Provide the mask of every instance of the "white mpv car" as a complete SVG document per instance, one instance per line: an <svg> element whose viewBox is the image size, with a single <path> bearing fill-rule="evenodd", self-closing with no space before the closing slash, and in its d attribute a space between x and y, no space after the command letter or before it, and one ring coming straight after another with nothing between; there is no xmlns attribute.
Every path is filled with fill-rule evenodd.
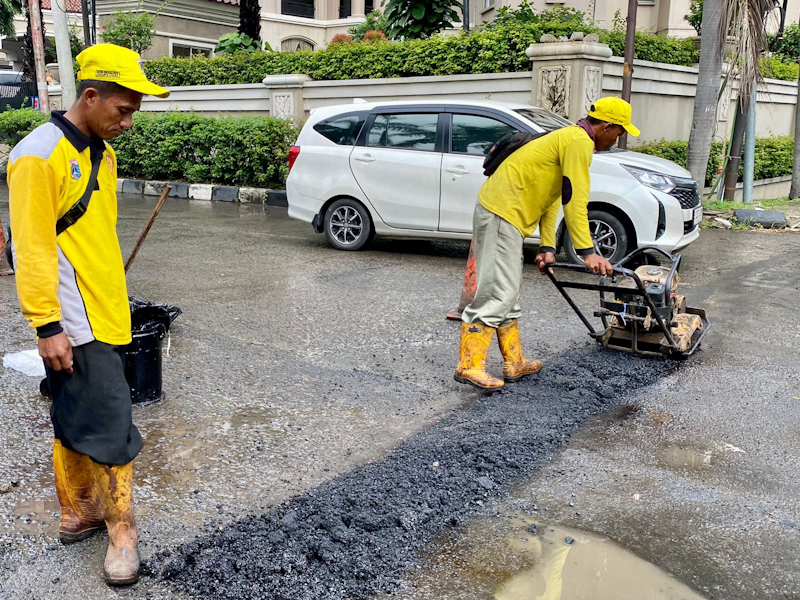
<svg viewBox="0 0 800 600"><path fill-rule="evenodd" d="M469 241L478 193L485 179L482 164L493 143L511 131L547 132L571 125L569 121L541 108L485 101L438 100L434 102L362 102L314 109L289 156L290 171L286 186L290 216L311 223L318 234L324 231L331 246L341 250L359 250L375 236ZM702 213L697 184L686 170L670 161L634 152L613 150L595 154L592 164L589 218L597 249L613 263L638 247L654 245L672 253L698 238ZM571 261L578 262L560 213L558 225L558 243ZM525 243L539 244L538 229Z"/></svg>

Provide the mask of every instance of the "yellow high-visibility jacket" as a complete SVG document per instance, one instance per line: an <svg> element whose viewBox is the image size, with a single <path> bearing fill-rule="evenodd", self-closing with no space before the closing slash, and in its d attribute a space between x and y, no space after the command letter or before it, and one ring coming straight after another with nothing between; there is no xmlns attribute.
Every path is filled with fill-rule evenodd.
<svg viewBox="0 0 800 600"><path fill-rule="evenodd" d="M103 140L86 136L60 113L53 113L51 121L39 127L17 144L11 153L8 165L10 220L18 293L22 313L41 338L65 331L74 347L96 340L113 345L125 345L131 341L131 319L122 256L116 232L117 210L117 168L115 153ZM93 152L96 160L101 160L96 187L85 214L64 232L56 237L56 223L83 195L90 177Z"/></svg>
<svg viewBox="0 0 800 600"><path fill-rule="evenodd" d="M593 254L594 250L587 215L590 183L589 168L593 157L594 143L582 126L570 126L551 132L526 144L506 158L484 184L479 192L479 202L488 210L514 225L526 239L540 226L541 250L556 248L556 223L560 197L563 205L564 216L574 247L579 255Z"/></svg>

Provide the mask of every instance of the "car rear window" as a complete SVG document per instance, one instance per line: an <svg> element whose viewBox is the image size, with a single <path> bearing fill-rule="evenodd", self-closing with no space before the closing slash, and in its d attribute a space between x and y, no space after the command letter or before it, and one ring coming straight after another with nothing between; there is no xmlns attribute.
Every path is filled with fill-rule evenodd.
<svg viewBox="0 0 800 600"><path fill-rule="evenodd" d="M386 147L428 151L435 150L436 137L438 122L438 113L413 114L402 114L380 115L376 117L370 129L368 139L368 146L377 147Z"/></svg>
<svg viewBox="0 0 800 600"><path fill-rule="evenodd" d="M320 122L314 125L314 130L338 145L354 145L357 139L366 118L366 113L359 113L334 117Z"/></svg>

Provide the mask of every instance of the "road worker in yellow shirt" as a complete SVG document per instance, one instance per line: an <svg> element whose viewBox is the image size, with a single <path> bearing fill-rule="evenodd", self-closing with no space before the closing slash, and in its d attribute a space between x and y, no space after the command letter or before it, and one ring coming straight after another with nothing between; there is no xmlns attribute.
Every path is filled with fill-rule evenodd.
<svg viewBox="0 0 800 600"><path fill-rule="evenodd" d="M529 142L508 156L482 186L473 218L473 238L477 277L477 285L474 301L463 310L460 346L460 361L454 375L455 380L484 390L496 390L540 370L542 362L525 358L522 351L518 324L523 261L523 241L539 227L541 242L536 262L543 274L549 263L555 262L556 228L559 206L563 206L564 217L573 245L589 271L602 275L612 275L612 264L595 251L587 216L590 185L589 169L594 151L601 151L612 147L624 132L637 137L640 131L631 124L631 105L619 98L608 97L596 100L587 116L575 125L557 130ZM486 369L485 361L495 330L504 362L503 379L492 376Z"/></svg>
<svg viewBox="0 0 800 600"><path fill-rule="evenodd" d="M144 94L166 97L170 92L146 80L135 51L109 44L97 44L78 54L78 98L66 113L54 112L50 121L26 136L11 152L8 169L10 220L18 295L22 313L37 333L39 353L44 361L52 397L51 418L54 430L54 465L56 488L61 510L59 537L64 544L77 542L107 528L109 540L103 574L109 585L133 584L139 576L138 538L132 510L132 462L142 448L142 438L133 423L130 391L124 372L124 347L131 342L131 318L121 251L116 232L117 210L117 161L113 150L106 142L132 126L132 116L139 108Z"/></svg>

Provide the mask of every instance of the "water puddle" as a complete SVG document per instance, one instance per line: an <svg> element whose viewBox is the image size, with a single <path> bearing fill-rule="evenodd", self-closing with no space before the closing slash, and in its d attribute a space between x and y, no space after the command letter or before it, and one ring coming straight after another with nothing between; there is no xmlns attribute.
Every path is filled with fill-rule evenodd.
<svg viewBox="0 0 800 600"><path fill-rule="evenodd" d="M462 532L440 540L426 560L427 564L394 598L409 600L607 600L705 600L700 595L663 570L630 552L607 537L600 534L543 523L531 517L515 514L500 518L476 519Z"/></svg>
<svg viewBox="0 0 800 600"><path fill-rule="evenodd" d="M518 519L520 537L509 538L506 542L508 550L527 554L531 562L529 567L504 579L497 587L493 595L496 600L702 600L702 597L664 571L628 551L605 536L556 526L537 524L535 536L530 533L531 524Z"/></svg>
<svg viewBox="0 0 800 600"><path fill-rule="evenodd" d="M744 450L728 443L718 442L709 447L694 447L687 445L663 445L656 452L657 462L662 466L675 470L691 471L696 470L703 470L722 463L732 456L739 454L745 454Z"/></svg>
<svg viewBox="0 0 800 600"><path fill-rule="evenodd" d="M680 470L699 470L708 468L717 463L721 458L720 454L710 449L699 449L688 447L671 445L660 448L657 452L657 459L660 465L673 469Z"/></svg>

